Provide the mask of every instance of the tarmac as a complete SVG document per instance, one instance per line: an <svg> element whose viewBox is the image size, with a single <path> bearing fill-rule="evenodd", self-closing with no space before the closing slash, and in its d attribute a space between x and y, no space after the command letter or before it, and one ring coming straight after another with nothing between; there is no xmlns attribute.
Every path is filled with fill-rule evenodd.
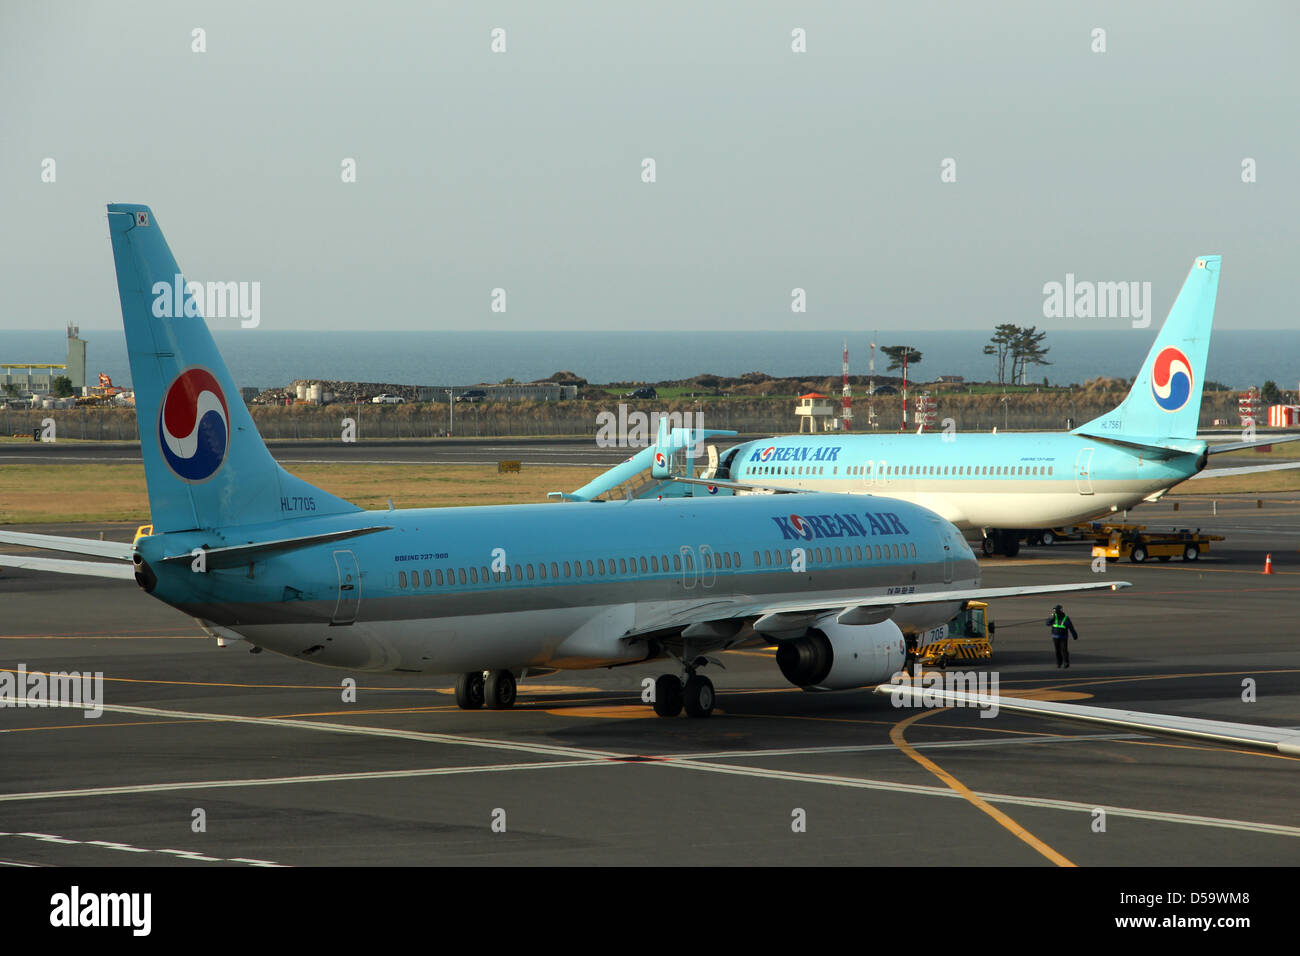
<svg viewBox="0 0 1300 956"><path fill-rule="evenodd" d="M897 708L869 690L814 694L786 685L768 651L730 652L710 674L719 695L710 719L659 719L641 699L642 681L669 669L661 664L555 674L521 682L519 704L512 711L459 711L448 676L348 674L234 646L219 648L188 618L125 582L6 569L0 570L0 669L103 672L105 710L97 719L69 709L0 707L0 864L16 865L244 867L419 864L576 864L1172 866L1294 865L1300 858L1296 758L1218 745L974 710ZM1046 628L1052 597L994 601L994 658L1002 693L1273 726L1300 727L1300 653L1295 634L1300 581L1300 495L1182 499L1144 506L1131 517L1152 527L1191 527L1228 536L1197 563L1110 564L1104 574L1134 587L1064 599L1080 633L1069 670L1056 668ZM1063 542L984 562L988 586L1092 580L1088 544ZM130 540L128 525L43 525L12 529ZM346 699L345 678L356 680L355 700ZM1268 553L1276 573L1261 574Z"/></svg>

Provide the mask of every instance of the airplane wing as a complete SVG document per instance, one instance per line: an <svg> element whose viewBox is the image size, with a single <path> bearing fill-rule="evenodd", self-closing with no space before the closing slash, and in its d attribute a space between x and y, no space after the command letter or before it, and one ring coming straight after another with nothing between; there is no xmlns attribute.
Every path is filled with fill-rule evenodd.
<svg viewBox="0 0 1300 956"><path fill-rule="evenodd" d="M815 595L795 600L774 602L756 600L739 595L679 610L670 610L638 620L638 628L624 637L678 628L694 628L703 632L728 622L751 621L754 632L776 639L801 635L814 620L829 613L838 612L836 622L848 625L880 623L902 606L996 599L1006 597L1102 590L1117 590L1131 586L1128 581L1010 587L947 589L908 593L909 587L880 588L877 593L845 599L842 593L819 598Z"/></svg>
<svg viewBox="0 0 1300 956"><path fill-rule="evenodd" d="M1042 717L1055 718L1272 750L1287 755L1300 756L1300 729L1241 724L1206 719L1149 713L995 695L983 695L939 688L893 683L877 686L876 693L890 696L901 704L920 705L923 700L958 706L995 706L1000 710Z"/></svg>

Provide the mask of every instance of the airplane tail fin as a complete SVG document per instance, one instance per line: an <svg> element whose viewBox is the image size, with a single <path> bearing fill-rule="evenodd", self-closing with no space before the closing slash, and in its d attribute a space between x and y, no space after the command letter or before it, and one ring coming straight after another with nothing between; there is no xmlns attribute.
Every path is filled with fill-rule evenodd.
<svg viewBox="0 0 1300 956"><path fill-rule="evenodd" d="M1152 439L1196 438L1202 393L1222 257L1208 254L1196 259L1128 395L1118 407L1076 429L1074 433L1096 437Z"/></svg>
<svg viewBox="0 0 1300 956"><path fill-rule="evenodd" d="M289 518L361 511L358 507L318 489L285 472L271 457L222 359L151 210L143 204L108 204L109 228L128 350L154 533L273 522Z"/></svg>

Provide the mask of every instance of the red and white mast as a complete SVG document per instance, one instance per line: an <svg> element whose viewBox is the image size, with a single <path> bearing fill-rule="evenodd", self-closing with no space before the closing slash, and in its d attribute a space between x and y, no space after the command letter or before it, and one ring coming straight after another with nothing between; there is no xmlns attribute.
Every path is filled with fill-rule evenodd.
<svg viewBox="0 0 1300 956"><path fill-rule="evenodd" d="M851 430L852 421L851 390L849 379L849 364L847 342L845 338L843 350L842 379L842 409L841 420L843 430L847 431Z"/></svg>

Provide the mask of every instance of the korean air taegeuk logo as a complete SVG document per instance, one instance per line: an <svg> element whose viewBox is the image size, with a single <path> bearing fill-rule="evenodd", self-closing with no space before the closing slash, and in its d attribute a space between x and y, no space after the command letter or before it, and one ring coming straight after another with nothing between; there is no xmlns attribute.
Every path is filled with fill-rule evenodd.
<svg viewBox="0 0 1300 956"><path fill-rule="evenodd" d="M1156 404L1165 411L1172 412L1178 411L1186 405L1191 395L1193 384L1193 375L1189 361L1184 353L1176 347L1167 346L1157 354L1152 370L1151 385L1153 398Z"/></svg>
<svg viewBox="0 0 1300 956"><path fill-rule="evenodd" d="M230 434L229 411L222 389L211 372L201 367L192 367L180 373L165 390L159 413L158 434L162 456L169 469L182 480L193 483L203 482L213 477L223 464L228 451Z"/></svg>

